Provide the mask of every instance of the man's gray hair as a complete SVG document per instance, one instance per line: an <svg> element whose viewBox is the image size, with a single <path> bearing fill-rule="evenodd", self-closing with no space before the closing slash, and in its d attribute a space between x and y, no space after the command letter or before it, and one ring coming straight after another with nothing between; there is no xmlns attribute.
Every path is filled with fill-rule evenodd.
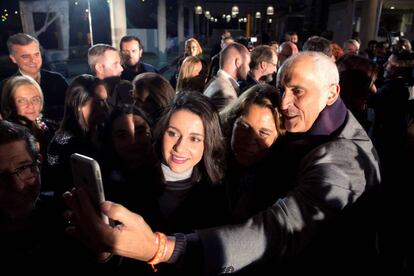
<svg viewBox="0 0 414 276"><path fill-rule="evenodd" d="M24 46L28 45L33 42L35 42L39 47L39 41L34 37L30 35L23 33L18 33L9 37L7 41L7 45L9 53L9 54L13 54L13 46L16 45Z"/></svg>
<svg viewBox="0 0 414 276"><path fill-rule="evenodd" d="M267 45L260 45L253 49L251 53L251 60L249 65L251 70L252 69L257 69L261 62L268 62L273 63L273 56L277 56L277 54L275 50L271 47Z"/></svg>
<svg viewBox="0 0 414 276"><path fill-rule="evenodd" d="M350 40L345 41L343 47L343 48L347 48L345 47L349 44L352 44L359 49L360 49L360 44L357 40L353 39L348 39Z"/></svg>
<svg viewBox="0 0 414 276"><path fill-rule="evenodd" d="M116 48L110 45L106 44L94 44L88 51L88 63L93 73L95 73L95 65L96 65L99 58L100 57L104 55L106 51L111 50L117 52L118 52Z"/></svg>
<svg viewBox="0 0 414 276"><path fill-rule="evenodd" d="M292 66L298 61L306 57L310 58L313 64L313 71L320 81L325 83L327 85L335 84L339 84L339 73L336 64L326 55L321 52L309 51L305 51L294 55L290 57L284 62L282 66L279 70L277 76L277 83L279 84L281 80L285 79L286 74L290 74Z"/></svg>

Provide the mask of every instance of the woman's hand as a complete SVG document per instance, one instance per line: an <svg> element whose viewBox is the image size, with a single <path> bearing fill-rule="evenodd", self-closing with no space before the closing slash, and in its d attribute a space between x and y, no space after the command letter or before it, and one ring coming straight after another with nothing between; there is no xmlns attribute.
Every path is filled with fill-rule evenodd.
<svg viewBox="0 0 414 276"><path fill-rule="evenodd" d="M156 236L141 216L130 211L121 205L106 201L101 204L101 211L111 219L120 223L116 226L112 227L104 222L94 209L86 191L82 189L75 189L71 192L66 192L63 196L66 203L72 211L70 220L74 223L67 227L66 231L79 239L87 246L97 252L110 252L122 256L147 261L153 258L158 248L155 241Z"/></svg>

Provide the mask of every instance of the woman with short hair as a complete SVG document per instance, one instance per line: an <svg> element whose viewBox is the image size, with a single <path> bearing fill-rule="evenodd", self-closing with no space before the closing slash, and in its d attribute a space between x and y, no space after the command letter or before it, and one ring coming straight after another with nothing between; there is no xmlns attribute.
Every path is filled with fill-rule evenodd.
<svg viewBox="0 0 414 276"><path fill-rule="evenodd" d="M14 76L7 80L3 88L1 102L1 112L3 119L22 125L28 128L33 136L34 135L39 145L41 154L45 156L48 144L52 138L57 127L57 123L49 119L43 118L42 112L44 103L44 97L40 86L35 80L27 76Z"/></svg>

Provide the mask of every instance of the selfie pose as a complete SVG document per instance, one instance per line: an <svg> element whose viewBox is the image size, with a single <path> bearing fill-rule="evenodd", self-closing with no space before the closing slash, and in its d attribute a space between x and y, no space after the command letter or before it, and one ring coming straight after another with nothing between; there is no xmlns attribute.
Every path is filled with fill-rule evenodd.
<svg viewBox="0 0 414 276"><path fill-rule="evenodd" d="M341 268L341 273L351 274L356 272L371 273L378 269L376 239L376 192L380 179L377 155L370 139L339 97L339 75L335 64L326 55L316 52L302 52L286 60L278 73L278 85L282 94L280 109L287 134L280 138L282 145L279 154L281 162L277 163L274 168L278 173L275 183L287 191L273 200L274 204L241 224L200 230L188 235L176 234L166 239L163 233L154 233L141 215L130 212L122 206L111 202L101 204L101 211L122 223L115 229L105 224L91 207L81 208L80 202L90 202L83 190L65 193L65 200L72 210L78 225L67 230L82 238L83 242L99 251L106 251L147 262L153 266L162 262L174 263L194 274L215 274L237 272L267 271L273 273L309 273L314 272L329 274Z"/></svg>

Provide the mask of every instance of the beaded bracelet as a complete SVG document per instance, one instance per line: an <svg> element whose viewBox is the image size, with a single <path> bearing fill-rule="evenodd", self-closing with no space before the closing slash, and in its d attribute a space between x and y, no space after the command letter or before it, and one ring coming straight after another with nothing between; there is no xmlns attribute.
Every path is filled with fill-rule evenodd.
<svg viewBox="0 0 414 276"><path fill-rule="evenodd" d="M155 265L159 264L163 259L165 256L167 252L168 244L168 239L166 235L160 232L156 232L155 234L156 236L156 240L155 242L158 246L157 251L153 258L148 261L147 263L153 268L154 272L157 272L157 269L155 267Z"/></svg>

